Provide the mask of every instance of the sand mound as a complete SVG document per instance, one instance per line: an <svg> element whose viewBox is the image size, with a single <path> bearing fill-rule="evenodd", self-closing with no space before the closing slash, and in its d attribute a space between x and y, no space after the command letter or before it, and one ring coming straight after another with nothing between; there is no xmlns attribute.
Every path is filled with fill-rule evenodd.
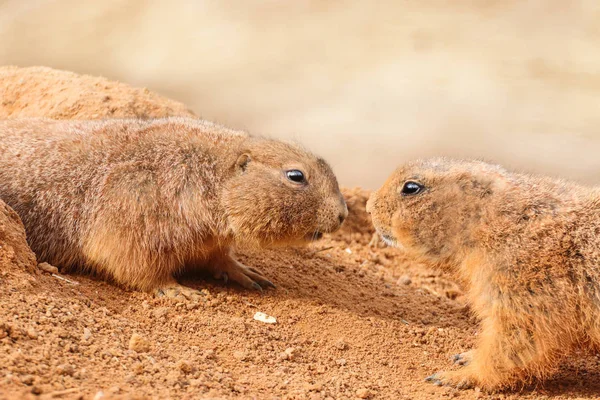
<svg viewBox="0 0 600 400"><path fill-rule="evenodd" d="M596 398L600 390L600 358L593 355L569 360L554 379L537 388L528 388L521 394L485 395L474 390L462 391L432 386L422 381L424 377L440 369L452 368L448 356L471 348L478 326L465 306L461 290L450 278L408 260L400 251L372 242L373 229L364 208L369 193L360 189L344 189L351 214L341 231L305 248L271 250L242 254L241 261L263 270L279 288L258 294L200 276L185 276L183 283L204 290L207 299L195 305L127 291L85 275L69 275L31 274L33 256L22 249L17 258L8 257L11 247L24 249L22 226L10 211L0 215L0 273L5 274L6 259L13 278L1 281L0 303L0 398L145 398L341 399L364 398L378 399L501 398ZM26 109L34 116L53 110L42 96L39 109L31 96ZM111 97L99 112L93 102L98 117L115 115L109 109L119 102ZM258 310L278 319L272 326L252 319ZM138 115L165 115L174 109L156 109L154 104ZM77 116L86 115L87 111L73 103ZM77 88L67 89L76 97Z"/></svg>
<svg viewBox="0 0 600 400"><path fill-rule="evenodd" d="M27 244L26 240L25 229L18 215L8 206L4 202L0 200L0 274L6 276L16 269L18 270L31 272L35 271L37 265L35 256Z"/></svg>
<svg viewBox="0 0 600 400"><path fill-rule="evenodd" d="M103 78L77 74L45 67L36 67L22 68L10 66L0 68L0 118L46 117L56 119L141 118L151 118L173 116L196 116L181 103L163 97L146 89L134 88L128 85Z"/></svg>

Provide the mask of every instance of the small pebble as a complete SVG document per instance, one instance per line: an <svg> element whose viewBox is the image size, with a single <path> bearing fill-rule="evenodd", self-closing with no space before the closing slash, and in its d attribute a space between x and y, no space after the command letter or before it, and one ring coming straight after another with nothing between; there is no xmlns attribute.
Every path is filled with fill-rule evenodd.
<svg viewBox="0 0 600 400"><path fill-rule="evenodd" d="M159 307L152 311L152 316L153 314L154 318L159 319L168 315L169 309L166 307Z"/></svg>
<svg viewBox="0 0 600 400"><path fill-rule="evenodd" d="M142 363L135 363L132 367L132 369L133 373L138 375L143 373L144 371L144 367Z"/></svg>
<svg viewBox="0 0 600 400"><path fill-rule="evenodd" d="M177 364L178 369L182 372L186 374L191 373L192 371L192 365L189 361L185 360L180 360Z"/></svg>
<svg viewBox="0 0 600 400"><path fill-rule="evenodd" d="M105 397L104 393L102 391L98 391L94 397L93 400L99 400Z"/></svg>
<svg viewBox="0 0 600 400"><path fill-rule="evenodd" d="M87 377L87 370L86 368L82 368L81 370L76 371L76 373L74 375L75 378L78 379L86 379Z"/></svg>
<svg viewBox="0 0 600 400"><path fill-rule="evenodd" d="M335 343L335 347L339 350L346 350L348 348L348 344L345 342L341 340L340 340Z"/></svg>
<svg viewBox="0 0 600 400"><path fill-rule="evenodd" d="M262 312L256 312L253 318L258 321L265 323L271 324L275 324L277 321L275 317L271 316L268 315Z"/></svg>
<svg viewBox="0 0 600 400"><path fill-rule="evenodd" d="M204 358L209 359L214 359L216 358L216 354L214 350L210 349L204 351Z"/></svg>
<svg viewBox="0 0 600 400"><path fill-rule="evenodd" d="M38 338L38 333L33 328L29 328L27 331L27 334L30 339L34 339L34 340Z"/></svg>
<svg viewBox="0 0 600 400"><path fill-rule="evenodd" d="M43 271L46 272L51 273L58 274L59 271L57 267L51 265L45 262L43 262L38 264L38 268Z"/></svg>
<svg viewBox="0 0 600 400"><path fill-rule="evenodd" d="M233 354L234 357L239 360L242 361L246 360L248 358L248 354L246 352L242 351L235 351Z"/></svg>
<svg viewBox="0 0 600 400"><path fill-rule="evenodd" d="M75 370L73 366L67 364L63 364L56 367L56 373L60 375L68 376L72 376L75 372Z"/></svg>
<svg viewBox="0 0 600 400"><path fill-rule="evenodd" d="M293 348L287 348L284 353L286 354L288 358L286 359L293 360L297 355L297 349Z"/></svg>
<svg viewBox="0 0 600 400"><path fill-rule="evenodd" d="M337 360L336 359L336 364L340 366L345 366L347 363L346 359L342 358Z"/></svg>
<svg viewBox="0 0 600 400"><path fill-rule="evenodd" d="M359 398L364 399L368 399L371 395L371 391L370 393L369 389L363 388L356 390L356 396Z"/></svg>
<svg viewBox="0 0 600 400"><path fill-rule="evenodd" d="M129 343L129 349L135 351L139 353L144 353L150 351L150 343L144 338L140 335L136 333L134 333L131 337Z"/></svg>
<svg viewBox="0 0 600 400"><path fill-rule="evenodd" d="M89 341L87 340L91 339L92 334L90 329L88 328L84 328L82 338L83 341Z"/></svg>
<svg viewBox="0 0 600 400"><path fill-rule="evenodd" d="M404 275L400 277L397 282L398 285L409 285L412 283L412 279L407 275Z"/></svg>

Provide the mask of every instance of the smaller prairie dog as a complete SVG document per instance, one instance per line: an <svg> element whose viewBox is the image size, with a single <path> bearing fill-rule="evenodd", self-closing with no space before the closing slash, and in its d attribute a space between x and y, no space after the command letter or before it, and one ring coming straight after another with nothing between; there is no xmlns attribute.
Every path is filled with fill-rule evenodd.
<svg viewBox="0 0 600 400"><path fill-rule="evenodd" d="M277 141L255 137L201 120L184 118L150 120L58 121L44 119L0 120L0 197L20 215L26 228L29 243L39 259L64 268L90 270L106 276L127 287L172 296L183 295L188 297L197 292L177 284L174 277L187 268L200 267L210 270L217 278L230 279L247 288L274 286L261 273L238 262L232 253L234 247L257 247L294 244L310 241L339 228L347 215L347 208L334 174L326 162L299 147Z"/></svg>
<svg viewBox="0 0 600 400"><path fill-rule="evenodd" d="M395 171L382 187L372 195L367 204L376 229L388 244L404 248L408 253L453 272L464 282L472 309L481 320L481 332L475 349L454 357L457 362L467 365L458 371L437 373L427 379L433 383L464 387L476 385L489 390L520 385L534 378L546 378L558 367L560 358L578 348L598 348L600 344L600 191L560 180L509 172L499 166L477 161L462 161L437 158L409 163Z"/></svg>

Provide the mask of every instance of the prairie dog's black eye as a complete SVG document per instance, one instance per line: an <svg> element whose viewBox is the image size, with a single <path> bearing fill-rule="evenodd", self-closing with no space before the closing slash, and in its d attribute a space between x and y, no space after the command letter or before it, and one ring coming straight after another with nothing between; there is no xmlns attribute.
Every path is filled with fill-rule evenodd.
<svg viewBox="0 0 600 400"><path fill-rule="evenodd" d="M408 181L406 182L405 182L402 188L401 193L403 196L415 195L421 192L424 188L424 186L416 182L412 181Z"/></svg>
<svg viewBox="0 0 600 400"><path fill-rule="evenodd" d="M297 183L304 183L305 181L305 177L303 172L299 170L290 170L286 171L286 177L290 180Z"/></svg>

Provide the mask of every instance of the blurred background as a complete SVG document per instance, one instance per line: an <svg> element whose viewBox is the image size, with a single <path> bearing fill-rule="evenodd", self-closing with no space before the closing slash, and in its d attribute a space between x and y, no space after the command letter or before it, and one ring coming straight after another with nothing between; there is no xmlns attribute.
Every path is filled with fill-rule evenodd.
<svg viewBox="0 0 600 400"><path fill-rule="evenodd" d="M497 1L433 0L404 1L308 0L212 0L0 0L0 63L23 66L40 65L106 77L150 89L187 104L198 116L257 134L298 141L329 160L343 185L377 188L398 164L410 159L435 155L484 158L518 169L561 176L588 183L600 183L600 3L596 0Z"/></svg>

